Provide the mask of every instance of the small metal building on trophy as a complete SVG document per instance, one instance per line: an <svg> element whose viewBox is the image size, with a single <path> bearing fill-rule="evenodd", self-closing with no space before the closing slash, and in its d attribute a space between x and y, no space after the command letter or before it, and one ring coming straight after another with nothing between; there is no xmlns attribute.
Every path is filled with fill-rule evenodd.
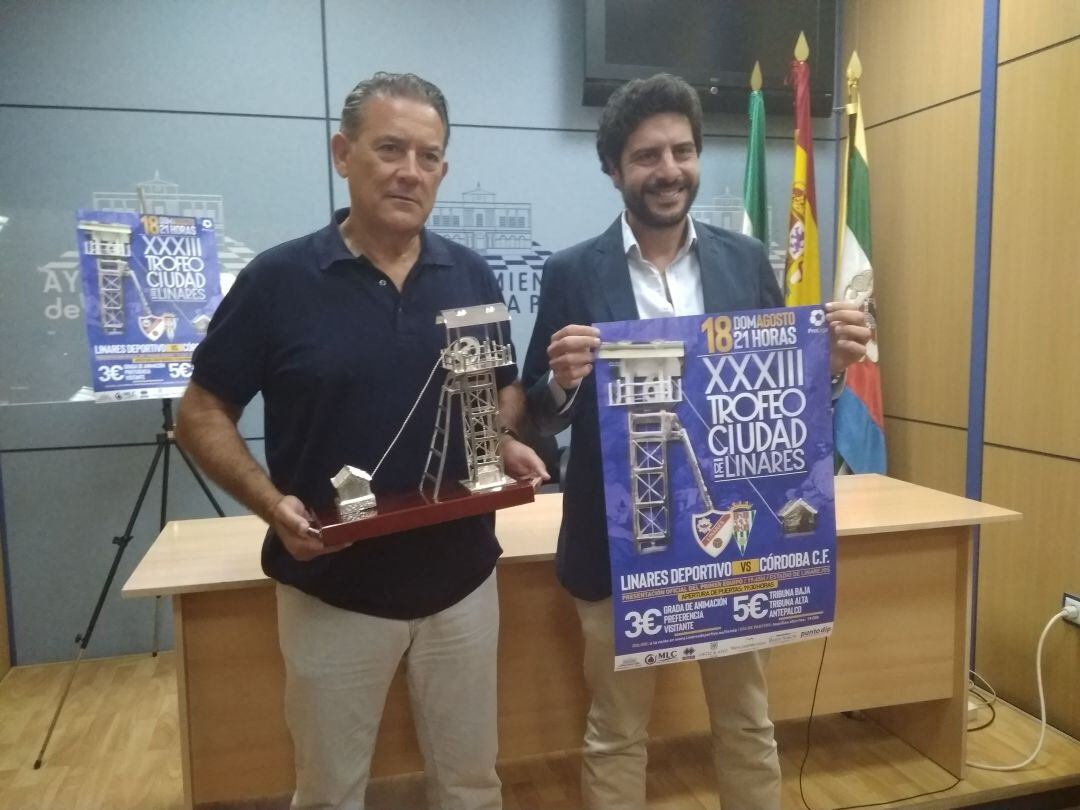
<svg viewBox="0 0 1080 810"><path fill-rule="evenodd" d="M531 483L518 482L506 475L500 451L499 411L496 369L514 364L508 330L509 312L502 302L441 311L435 321L446 328L446 343L428 381L418 395L418 403L439 366L445 371L434 429L418 491L375 497L369 487L379 465L371 473L346 465L331 479L337 494L334 514L318 514L321 535L326 543L345 542L477 514L534 500ZM444 479L455 399L459 400L468 478L455 483Z"/></svg>
<svg viewBox="0 0 1080 810"><path fill-rule="evenodd" d="M617 361L614 378L607 386L607 405L627 408L634 541L637 552L641 554L663 551L671 543L668 482L669 463L667 447L670 442L677 441L682 445L701 496L710 512L713 507L688 436L672 406L683 400L681 381L685 348L682 341L622 342L602 343L597 352L597 358Z"/></svg>
<svg viewBox="0 0 1080 810"><path fill-rule="evenodd" d="M330 480L337 494L335 501L341 516L357 518L376 507L375 495L371 492L370 483L372 476L362 469L346 465Z"/></svg>

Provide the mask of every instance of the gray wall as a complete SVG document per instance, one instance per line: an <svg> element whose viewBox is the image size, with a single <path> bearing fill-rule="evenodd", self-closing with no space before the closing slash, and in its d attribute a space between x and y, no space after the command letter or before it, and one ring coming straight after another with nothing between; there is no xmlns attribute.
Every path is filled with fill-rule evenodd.
<svg viewBox="0 0 1080 810"><path fill-rule="evenodd" d="M512 282L530 288L538 282L537 251L556 250L602 231L620 210L619 197L599 169L593 146L597 110L581 106L583 6L580 0L367 1L363 0L209 2L0 0L0 216L10 217L0 237L0 528L4 528L15 662L29 664L70 658L96 598L152 457L161 419L160 402L100 404L67 401L90 381L80 295L67 281L74 268L74 211L108 192L128 193L154 178L171 183L175 198L210 194L222 208L218 245L226 270L237 271L253 253L321 226L346 199L345 185L329 169L326 142L348 88L376 70L414 71L440 84L449 99L453 130L449 150L450 171L439 192L439 203L454 204L479 186L501 202L524 203L530 213L532 248ZM157 532L161 473L153 484L88 653L94 657L147 650L152 638L152 600L120 601L117 591ZM699 205L741 190L745 144L743 115L708 119ZM769 183L773 232L784 234L791 167L790 114L770 111ZM834 198L835 126L826 120L815 122L822 267L831 267ZM174 453L168 494L170 519L211 516L212 509ZM512 323L515 341L522 352L534 321L526 294ZM261 457L261 405L256 401L245 415L241 428ZM165 647L172 643L167 611L161 623ZM495 265L515 252L488 249ZM230 515L244 511L224 497Z"/></svg>

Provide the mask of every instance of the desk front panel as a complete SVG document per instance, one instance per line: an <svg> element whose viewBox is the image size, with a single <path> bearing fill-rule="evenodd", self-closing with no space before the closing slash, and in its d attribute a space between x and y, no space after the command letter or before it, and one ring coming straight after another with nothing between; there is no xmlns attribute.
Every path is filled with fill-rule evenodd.
<svg viewBox="0 0 1080 810"><path fill-rule="evenodd" d="M966 527L844 538L839 547L837 628L828 643L814 714L901 704L934 706L962 702L969 556ZM194 804L281 794L293 788L292 750L281 709L284 672L276 637L276 611L273 587L259 586L237 590L187 594L177 597L177 637L182 639L185 738L190 756L191 794ZM498 570L501 616L499 664L500 756L505 759L580 747L588 699L581 674L581 637L573 601L555 582L551 561L500 564ZM824 642L808 642L773 649L769 669L771 715L777 720L808 716ZM696 666L676 665L661 667L651 733L663 737L707 731L708 719ZM372 769L374 776L422 770L403 678L399 672L390 689ZM949 734L949 746L963 729L962 721Z"/></svg>

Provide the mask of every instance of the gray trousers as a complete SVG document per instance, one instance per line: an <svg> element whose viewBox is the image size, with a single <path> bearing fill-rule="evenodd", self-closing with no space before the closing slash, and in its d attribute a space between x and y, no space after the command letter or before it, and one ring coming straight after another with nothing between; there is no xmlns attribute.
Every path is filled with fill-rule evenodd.
<svg viewBox="0 0 1080 810"><path fill-rule="evenodd" d="M409 694L419 744L424 760L428 802L431 810L501 810L501 783L494 769L497 752L496 654L500 619L495 574L454 606L426 618L406 621L379 618L335 608L288 586L277 586L279 642L286 666L285 713L295 750L297 787L291 807L306 810L363 810L372 754L388 688L400 662L405 661Z"/></svg>

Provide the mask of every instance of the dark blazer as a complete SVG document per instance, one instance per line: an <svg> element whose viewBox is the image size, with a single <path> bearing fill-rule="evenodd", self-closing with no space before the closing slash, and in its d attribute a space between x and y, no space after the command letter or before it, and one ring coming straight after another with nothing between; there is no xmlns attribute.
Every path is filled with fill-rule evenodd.
<svg viewBox="0 0 1080 810"><path fill-rule="evenodd" d="M623 246L621 217L601 235L552 255L545 264L535 326L524 364L523 376L529 417L540 432L548 436L571 426L571 444L563 497L563 513L556 558L556 576L572 595L592 602L611 596L611 587L597 406L594 375L587 376L567 413L559 414L549 388L547 348L554 333L566 325L639 319ZM705 310L709 313L783 306L783 301L764 247L759 241L694 220Z"/></svg>

